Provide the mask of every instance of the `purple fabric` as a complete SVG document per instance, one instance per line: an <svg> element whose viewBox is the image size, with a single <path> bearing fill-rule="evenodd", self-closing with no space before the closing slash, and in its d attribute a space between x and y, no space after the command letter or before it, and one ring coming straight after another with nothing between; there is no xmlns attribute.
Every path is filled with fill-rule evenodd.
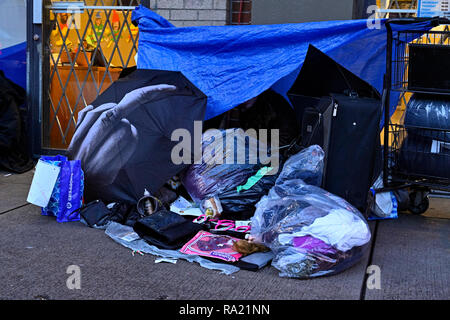
<svg viewBox="0 0 450 320"><path fill-rule="evenodd" d="M332 247L323 241L319 239L315 238L311 236L304 236L300 237L295 237L293 240L293 244L296 249L302 252L319 253L326 255L327 254L335 254L337 251Z"/></svg>

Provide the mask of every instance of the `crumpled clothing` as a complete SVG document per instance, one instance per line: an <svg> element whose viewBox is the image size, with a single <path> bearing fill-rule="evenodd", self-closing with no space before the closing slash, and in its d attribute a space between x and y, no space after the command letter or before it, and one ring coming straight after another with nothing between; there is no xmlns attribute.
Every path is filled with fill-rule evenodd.
<svg viewBox="0 0 450 320"><path fill-rule="evenodd" d="M363 245L369 242L371 234L369 229L366 223L360 219L355 217L347 211L342 209L333 209L328 215L316 219L311 225L303 227L300 231L295 232L291 234L280 234L278 239L281 244L287 244L291 242L293 238L308 235L310 235L323 241L344 252L349 250L354 247Z"/></svg>
<svg viewBox="0 0 450 320"><path fill-rule="evenodd" d="M293 246L300 252L310 252L322 254L336 254L336 250L332 247L323 241L319 239L315 238L311 236L304 236L300 237L294 237L292 241Z"/></svg>

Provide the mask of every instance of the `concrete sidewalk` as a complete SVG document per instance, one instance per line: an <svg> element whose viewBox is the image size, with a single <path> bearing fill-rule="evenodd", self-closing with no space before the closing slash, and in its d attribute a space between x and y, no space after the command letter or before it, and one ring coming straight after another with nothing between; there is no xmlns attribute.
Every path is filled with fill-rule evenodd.
<svg viewBox="0 0 450 320"><path fill-rule="evenodd" d="M58 224L53 218L41 216L39 208L26 203L26 199L33 172L20 175L0 175L0 299L160 299L258 300L347 299L351 300L392 299L449 299L450 275L450 240L450 199L432 199L430 209L424 216L402 215L396 220L370 222L373 233L371 248L360 263L338 275L310 280L280 278L275 268L267 267L257 273L243 270L228 276L216 271L205 269L194 263L179 260L176 264L164 263L155 264L155 257L150 255L132 255L131 251L114 242L101 230L91 229L78 222ZM381 289L370 289L366 287L366 268L370 265L378 265L381 271ZM69 265L78 265L81 269L81 290L69 290L65 283L69 276L66 272Z"/></svg>

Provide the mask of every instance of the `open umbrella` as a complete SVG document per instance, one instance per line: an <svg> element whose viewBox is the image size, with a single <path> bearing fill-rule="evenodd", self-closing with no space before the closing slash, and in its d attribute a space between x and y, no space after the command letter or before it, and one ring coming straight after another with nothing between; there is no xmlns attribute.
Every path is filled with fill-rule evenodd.
<svg viewBox="0 0 450 320"><path fill-rule="evenodd" d="M309 45L308 51L300 72L295 82L288 93L313 97L319 97L328 96L332 93L337 94L356 95L360 97L375 98L380 98L379 92L371 85L350 71L339 64L327 55L312 45Z"/></svg>
<svg viewBox="0 0 450 320"><path fill-rule="evenodd" d="M194 121L203 121L206 105L206 96L179 72L138 69L125 77L116 81L89 106L80 112L76 130L68 150L69 159L80 159L85 175L85 201L100 199L106 202L128 201L135 202L142 197L145 189L154 194L172 177L184 169L188 164L175 164L171 159L172 148L180 142L170 140L175 129L186 129L194 140ZM195 142L191 140L188 151L193 154L193 146Z"/></svg>

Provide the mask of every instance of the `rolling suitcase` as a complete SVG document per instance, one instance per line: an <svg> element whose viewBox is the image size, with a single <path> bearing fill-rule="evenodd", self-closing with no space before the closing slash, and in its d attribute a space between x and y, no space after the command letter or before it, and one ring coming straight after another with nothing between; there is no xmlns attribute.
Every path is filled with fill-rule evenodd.
<svg viewBox="0 0 450 320"><path fill-rule="evenodd" d="M324 174L322 188L345 199L362 212L366 212L367 204L367 196L371 186L379 174L381 155L380 137L381 97L375 88L339 64L315 47L310 46L302 68L297 79L288 94L301 125L302 139L302 146L307 147L314 144L320 145L325 153Z"/></svg>
<svg viewBox="0 0 450 320"><path fill-rule="evenodd" d="M353 97L337 94L333 94L333 108L331 120L323 126L329 126L329 134L326 149L327 155L324 174L323 188L328 191L345 199L363 213L366 209L368 192L379 172L377 172L380 148L379 126L381 114L381 101L377 99Z"/></svg>
<svg viewBox="0 0 450 320"><path fill-rule="evenodd" d="M303 100L304 104L301 127L302 137L302 146L306 147L316 144L322 147L325 153L324 164L324 170L322 188L345 199L357 208L364 212L366 208L367 194L373 181L376 162L380 149L379 124L381 113L380 100L371 98L360 98L337 94L333 94L329 97L316 98L315 103L309 103L313 100L308 97Z"/></svg>

